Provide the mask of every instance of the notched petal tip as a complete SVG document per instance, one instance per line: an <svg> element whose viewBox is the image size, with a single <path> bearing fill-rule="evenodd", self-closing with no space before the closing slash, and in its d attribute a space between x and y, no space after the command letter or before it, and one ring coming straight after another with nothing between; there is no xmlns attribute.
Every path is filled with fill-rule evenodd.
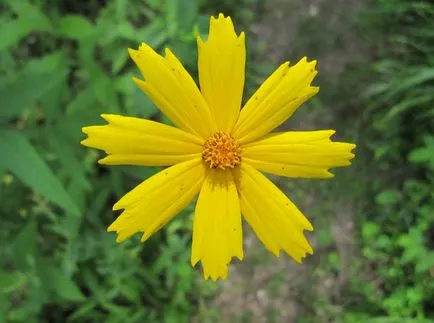
<svg viewBox="0 0 434 323"><path fill-rule="evenodd" d="M114 117L115 119L116 115L114 114L103 113L99 115L102 117L100 118L102 118L109 123L113 120Z"/></svg>
<svg viewBox="0 0 434 323"><path fill-rule="evenodd" d="M173 57L175 56L171 50L169 49L171 48L165 47L164 50L165 58L169 57Z"/></svg>
<svg viewBox="0 0 434 323"><path fill-rule="evenodd" d="M148 94L149 87L148 83L144 80L142 80L138 78L133 76L132 79L132 80L136 86L144 92Z"/></svg>
<svg viewBox="0 0 434 323"><path fill-rule="evenodd" d="M303 230L310 231L308 232L312 232L314 231L314 227L313 226L310 222L311 221L307 221L307 223L303 228Z"/></svg>
<svg viewBox="0 0 434 323"><path fill-rule="evenodd" d="M97 163L101 165L109 165L108 160L108 158L111 156L109 155L107 156L106 156L98 160Z"/></svg>
<svg viewBox="0 0 434 323"><path fill-rule="evenodd" d="M130 48L126 49L128 50L129 56L132 58L130 59L136 60L134 59L139 58L139 51L135 49Z"/></svg>
<svg viewBox="0 0 434 323"><path fill-rule="evenodd" d="M121 243L127 240L130 236L123 236L120 234L118 234L116 239L116 243L120 244Z"/></svg>
<svg viewBox="0 0 434 323"><path fill-rule="evenodd" d="M307 248L305 251L304 256L301 257L306 257L309 253L309 255L313 255L314 251L311 245L309 244L308 243Z"/></svg>
<svg viewBox="0 0 434 323"><path fill-rule="evenodd" d="M201 36L199 35L197 37L196 35L196 39L198 48L199 50L204 44L204 42Z"/></svg>
<svg viewBox="0 0 434 323"><path fill-rule="evenodd" d="M106 231L109 232L117 232L118 230L116 222L116 220L110 224L107 228Z"/></svg>
<svg viewBox="0 0 434 323"><path fill-rule="evenodd" d="M138 48L139 52L140 51L150 50L153 51L152 47L147 44L148 43L142 42L141 43Z"/></svg>
<svg viewBox="0 0 434 323"><path fill-rule="evenodd" d="M295 261L300 265L302 265L304 260L306 259L307 255L308 254L302 254L304 255L300 255L298 258L294 258Z"/></svg>
<svg viewBox="0 0 434 323"><path fill-rule="evenodd" d="M301 257L301 260L305 260L309 255L313 255L315 252L311 246L309 244L310 249L305 252Z"/></svg>
<svg viewBox="0 0 434 323"><path fill-rule="evenodd" d="M117 211L120 210L125 209L125 205L124 205L121 203L119 203L123 200L121 199L113 205L112 208L113 211Z"/></svg>
<svg viewBox="0 0 434 323"><path fill-rule="evenodd" d="M226 16L222 13L221 12L216 16L218 17L211 16L210 18L210 22L215 23L228 23L232 24L232 18L231 20L230 16Z"/></svg>
<svg viewBox="0 0 434 323"><path fill-rule="evenodd" d="M305 56L299 60L295 65L291 66L291 68L296 68L294 67L305 65L302 67L306 68L310 68L310 72L313 73L317 73L316 67L317 63L317 60L313 59L315 60L308 61L308 58Z"/></svg>
<svg viewBox="0 0 434 323"><path fill-rule="evenodd" d="M213 37L214 34L220 34L220 36L225 35L225 37L229 37L233 39L234 39L238 38L235 32L235 30L234 25L230 16L226 16L225 17L223 13L220 13L217 18L213 16L210 17L209 31L208 40ZM240 37L244 38L245 37L240 34L239 38Z"/></svg>
<svg viewBox="0 0 434 323"><path fill-rule="evenodd" d="M238 45L241 46L245 44L245 33L243 32L241 32L238 37Z"/></svg>
<svg viewBox="0 0 434 323"><path fill-rule="evenodd" d="M88 138L85 139L81 141L80 140L80 144L86 147L91 147L92 149L91 140Z"/></svg>
<svg viewBox="0 0 434 323"><path fill-rule="evenodd" d="M331 130L326 130L328 133L328 137L327 135L328 139L332 139L330 138L336 134L336 130L329 129Z"/></svg>
<svg viewBox="0 0 434 323"><path fill-rule="evenodd" d="M150 237L152 234L152 232L144 232L140 240L141 243L143 243L147 241Z"/></svg>
<svg viewBox="0 0 434 323"><path fill-rule="evenodd" d="M136 64L139 68L139 70L142 64L144 59L150 59L148 60L155 59L164 59L153 50L149 45L145 43L141 43L141 45L136 49L128 48L128 52L130 57Z"/></svg>
<svg viewBox="0 0 434 323"><path fill-rule="evenodd" d="M324 175L324 179L327 179L335 177L335 174L331 173L330 171L326 171Z"/></svg>
<svg viewBox="0 0 434 323"><path fill-rule="evenodd" d="M88 135L89 133L91 128L95 126L85 126L87 127L82 127L81 129L82 133L86 134Z"/></svg>
<svg viewBox="0 0 434 323"><path fill-rule="evenodd" d="M197 265L200 260L201 264L201 265L203 273L204 279L207 280L210 278L215 282L219 279L226 280L228 276L229 270L230 262L217 268L212 268L214 269L210 271L209 266L203 264L203 261L198 257L193 257L192 255L191 260L191 264L193 268ZM240 258L237 256L242 261L242 257Z"/></svg>
<svg viewBox="0 0 434 323"><path fill-rule="evenodd" d="M298 257L293 257L294 261L298 264L302 264L302 257L300 256Z"/></svg>
<svg viewBox="0 0 434 323"><path fill-rule="evenodd" d="M205 280L208 280L210 277L213 282L217 282L219 279L224 280L226 280L228 275L228 268L222 271L224 272L216 273L211 273L204 271L203 275Z"/></svg>
<svg viewBox="0 0 434 323"><path fill-rule="evenodd" d="M142 85L146 84L146 82L145 81L138 78L134 76L133 75L132 80L136 85L140 87Z"/></svg>
<svg viewBox="0 0 434 323"><path fill-rule="evenodd" d="M274 255L275 257L280 258L281 254L281 249L271 249L267 247L269 246L266 246L266 249Z"/></svg>
<svg viewBox="0 0 434 323"><path fill-rule="evenodd" d="M320 91L320 87L316 86L311 86L310 89L312 94L315 95ZM317 74L316 72L315 74Z"/></svg>
<svg viewBox="0 0 434 323"><path fill-rule="evenodd" d="M195 267L198 262L199 262L200 258L200 256L199 255L192 252L191 255L190 260L192 267Z"/></svg>

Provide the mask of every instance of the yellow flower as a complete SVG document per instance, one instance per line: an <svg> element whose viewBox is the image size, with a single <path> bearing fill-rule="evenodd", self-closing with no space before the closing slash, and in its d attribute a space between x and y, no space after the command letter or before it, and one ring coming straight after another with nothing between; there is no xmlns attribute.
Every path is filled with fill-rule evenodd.
<svg viewBox="0 0 434 323"><path fill-rule="evenodd" d="M281 249L298 262L313 251L304 235L304 230L313 230L312 225L289 199L261 172L290 177L327 178L334 176L328 170L332 167L348 166L354 155L350 152L356 145L331 141L334 130L277 132L269 133L290 117L301 104L317 93L319 89L310 85L316 75L315 62L302 58L294 67L285 62L265 81L241 109L245 75L245 34L236 35L231 19L220 14L217 18L211 17L208 40L204 41L198 36L198 62L200 90L178 59L168 48L162 57L144 43L136 50L129 49L130 56L139 68L144 80L133 78L137 86L144 91L175 126L171 126L144 119L116 115L102 114L108 125L84 127L83 132L89 136L81 144L103 150L108 154L99 163L109 165L170 166L146 180L124 196L114 205L113 210L123 210L120 216L109 226L108 231L116 231L118 243L139 232L143 233L141 241L145 241L169 221L198 195L194 218L191 262L193 267L201 260L205 279L210 277L214 280L227 277L228 266L234 256L243 259L242 226L241 214L268 250L278 257Z"/></svg>

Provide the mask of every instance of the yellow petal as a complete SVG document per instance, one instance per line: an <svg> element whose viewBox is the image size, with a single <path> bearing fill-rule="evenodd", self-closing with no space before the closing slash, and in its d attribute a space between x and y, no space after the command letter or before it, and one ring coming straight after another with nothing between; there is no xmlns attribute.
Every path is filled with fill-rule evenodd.
<svg viewBox="0 0 434 323"><path fill-rule="evenodd" d="M238 193L232 175L231 171L215 170L208 170L200 192L195 212L193 232L193 241L191 261L193 266L200 260L202 264L205 279L211 277L214 281L220 278L225 279L227 276L229 263L233 257L243 258L242 239L242 230L240 210Z"/></svg>
<svg viewBox="0 0 434 323"><path fill-rule="evenodd" d="M342 167L350 165L350 160L355 156L351 151L355 148L354 144L338 142L332 142L329 137L336 132L332 130L323 130L321 131L289 132L279 133L273 133L256 142L253 142L242 147L243 162L248 164L262 171L278 175L290 177L321 178L329 178L334 176L328 170L333 167Z"/></svg>
<svg viewBox="0 0 434 323"><path fill-rule="evenodd" d="M244 217L266 248L275 255L279 256L280 250L284 250L287 254L299 262L305 257L307 253L313 254L313 250L306 238L304 237L303 230L313 230L312 225L289 199L269 180L262 174L253 168L243 163L237 181L239 187L241 211Z"/></svg>
<svg viewBox="0 0 434 323"><path fill-rule="evenodd" d="M204 167L200 158L193 160L178 164L162 171L151 177L143 182L119 200L113 207L114 210L124 209L121 215L108 227L107 231L114 231L118 233L117 242L122 242L138 232L143 232L142 241L143 242L156 232L177 214L189 204L199 191L204 178Z"/></svg>
<svg viewBox="0 0 434 323"><path fill-rule="evenodd" d="M99 126L92 126L83 128L83 132L89 137L81 142L83 145L105 151L109 155L98 162L104 164L120 164L154 166L166 166L189 160L199 157L202 150L202 139L196 136L176 128L156 122L144 119L114 115L105 114L101 116L109 123L107 125Z"/></svg>
<svg viewBox="0 0 434 323"><path fill-rule="evenodd" d="M218 18L211 17L208 40L204 42L199 36L198 39L198 60L199 78L201 91L211 109L219 130L230 133L238 117L240 109L243 92L245 75L245 62L246 54L244 32L237 36L234 30L234 27L230 17L224 17L223 14L219 14Z"/></svg>
<svg viewBox="0 0 434 323"><path fill-rule="evenodd" d="M213 132L213 124L210 110L191 76L188 73L173 53L167 48L165 57L158 54L150 47L146 44L142 43L138 50L129 49L129 54L140 70L145 80L143 81L133 77L133 80L139 88L143 90L167 117L178 127L193 134L199 135L204 138L208 138Z"/></svg>
<svg viewBox="0 0 434 323"><path fill-rule="evenodd" d="M319 91L319 88L310 86L310 85L317 73L315 69L316 61L307 62L307 58L303 58L295 65L290 67L288 63L282 64L260 87L252 96L241 111L239 118L235 126L233 134L238 139L240 143L247 143L257 139L263 136L287 120L296 110L299 106Z"/></svg>

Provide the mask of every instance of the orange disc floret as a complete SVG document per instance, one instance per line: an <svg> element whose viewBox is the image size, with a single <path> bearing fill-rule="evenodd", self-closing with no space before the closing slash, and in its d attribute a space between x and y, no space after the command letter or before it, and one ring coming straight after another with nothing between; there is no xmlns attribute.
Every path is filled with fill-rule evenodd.
<svg viewBox="0 0 434 323"><path fill-rule="evenodd" d="M233 168L241 163L241 150L240 146L236 140L231 136L223 132L219 131L212 136L207 139L203 147L202 158L209 167L215 169L222 169Z"/></svg>

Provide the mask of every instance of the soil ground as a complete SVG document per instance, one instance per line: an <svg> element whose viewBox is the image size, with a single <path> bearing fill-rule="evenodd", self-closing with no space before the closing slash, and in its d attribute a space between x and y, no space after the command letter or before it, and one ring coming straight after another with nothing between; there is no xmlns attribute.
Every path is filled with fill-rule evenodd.
<svg viewBox="0 0 434 323"><path fill-rule="evenodd" d="M249 228L245 224L245 261L232 264L228 280L224 282L221 291L214 300L214 305L220 314L220 322L247 322L251 323L276 322L294 323L304 316L314 317L314 322L335 322L334 306L341 303L340 294L346 283L354 249L354 237L353 206L345 200L324 192L324 186L315 180L297 181L276 178L277 183L311 220L315 227L315 231L307 235L315 250L315 254L307 258L300 266L283 254L277 259L265 250ZM261 20L252 25L248 35L266 43L266 58L276 65L287 60L294 62L304 55L318 60L319 75L330 83L336 83L349 64L365 60L366 51L362 38L354 24L367 5L367 1L357 0L269 0L266 5L266 13L261 16ZM334 126L333 109L326 118L318 118L315 112L308 112L310 106L305 106L284 128L297 128L308 130ZM330 255L336 255L338 272L332 272L323 266ZM345 185L344 180L337 180L340 171L331 185ZM329 237L330 243L320 242L322 236ZM323 304L322 306L313 306L312 299Z"/></svg>

